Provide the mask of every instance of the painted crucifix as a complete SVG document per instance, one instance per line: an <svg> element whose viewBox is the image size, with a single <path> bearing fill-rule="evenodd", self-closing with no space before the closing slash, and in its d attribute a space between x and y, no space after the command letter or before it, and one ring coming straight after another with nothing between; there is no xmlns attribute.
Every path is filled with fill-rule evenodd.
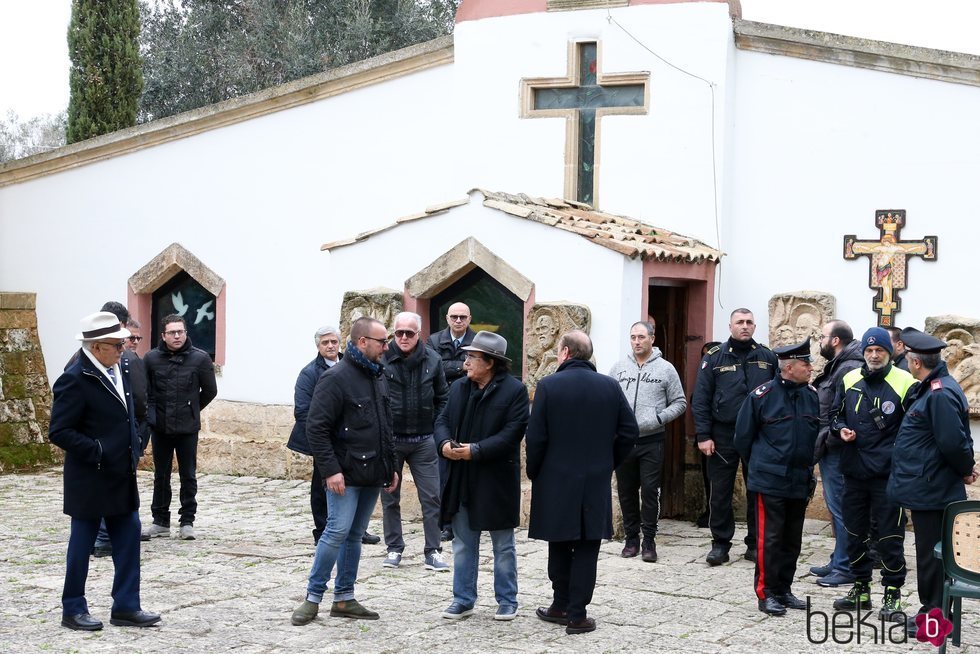
<svg viewBox="0 0 980 654"><path fill-rule="evenodd" d="M601 54L600 43L590 41L569 43L568 76L561 78L537 78L521 80L521 118L562 117L566 119L565 167L564 181L565 198L598 207L599 136L600 117L615 114L647 114L649 72L603 74L600 69Z"/></svg>
<svg viewBox="0 0 980 654"><path fill-rule="evenodd" d="M880 240L858 240L855 235L844 235L844 258L849 260L864 256L870 257L870 288L878 290L873 302L873 309L878 315L878 325L884 327L895 326L895 316L901 309L901 301L897 291L907 288L908 259L912 256L919 256L928 261L933 261L937 259L938 236L925 236L921 241L905 241L900 239L900 233L906 219L905 210L878 210L875 215L875 222L880 231Z"/></svg>

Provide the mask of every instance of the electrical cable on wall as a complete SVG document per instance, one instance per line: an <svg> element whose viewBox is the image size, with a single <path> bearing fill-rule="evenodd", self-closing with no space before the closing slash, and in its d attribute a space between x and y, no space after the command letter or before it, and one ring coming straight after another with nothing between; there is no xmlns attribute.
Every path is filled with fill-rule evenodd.
<svg viewBox="0 0 980 654"><path fill-rule="evenodd" d="M723 250L720 236L720 225L718 207L718 190L716 156L715 119L715 84L709 80L689 71L685 70L669 61L660 55L641 41L623 26L612 16L611 11L607 8L607 22L614 25L638 45L663 63L683 74L705 83L708 87L711 97L711 165L713 184L713 199L714 219L718 249ZM722 269L720 264L717 269L718 274L717 299L719 306L724 310L721 293L721 285Z"/></svg>

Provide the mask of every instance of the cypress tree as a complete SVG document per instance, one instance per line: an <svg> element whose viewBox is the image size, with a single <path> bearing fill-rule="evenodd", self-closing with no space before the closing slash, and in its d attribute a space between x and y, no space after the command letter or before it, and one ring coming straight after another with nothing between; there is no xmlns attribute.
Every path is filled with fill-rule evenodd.
<svg viewBox="0 0 980 654"><path fill-rule="evenodd" d="M142 66L139 51L140 18L138 0L73 0L71 20L67 37L71 62L70 75L70 95L66 136L69 144L135 125L140 96L143 88Z"/></svg>

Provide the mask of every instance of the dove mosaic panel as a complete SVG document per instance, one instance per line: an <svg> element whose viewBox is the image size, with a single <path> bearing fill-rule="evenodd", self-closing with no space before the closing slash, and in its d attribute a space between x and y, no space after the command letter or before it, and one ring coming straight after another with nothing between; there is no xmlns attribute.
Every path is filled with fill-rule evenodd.
<svg viewBox="0 0 980 654"><path fill-rule="evenodd" d="M190 339L193 345L207 352L214 361L216 346L216 297L185 272L180 272L159 289L153 293L153 327L152 336L154 344L158 344L161 338L159 321L165 316L172 314L180 315L185 321Z"/></svg>

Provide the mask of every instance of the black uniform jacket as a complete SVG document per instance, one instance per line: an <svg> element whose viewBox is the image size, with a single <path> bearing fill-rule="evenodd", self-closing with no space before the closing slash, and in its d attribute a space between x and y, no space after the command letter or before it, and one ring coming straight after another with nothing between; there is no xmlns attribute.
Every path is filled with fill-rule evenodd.
<svg viewBox="0 0 980 654"><path fill-rule="evenodd" d="M819 427L819 401L815 389L807 384L798 384L778 377L755 389L743 402L736 424L734 445L741 457L748 462L748 490L771 496L798 499L808 498L813 477L812 458Z"/></svg>
<svg viewBox="0 0 980 654"><path fill-rule="evenodd" d="M768 348L752 341L744 364L735 352L731 338L720 345L709 350L702 360L692 398L692 408L698 441L712 440L721 433L717 427L730 431L736 420L740 408L749 391L774 378L778 369L776 357Z"/></svg>

